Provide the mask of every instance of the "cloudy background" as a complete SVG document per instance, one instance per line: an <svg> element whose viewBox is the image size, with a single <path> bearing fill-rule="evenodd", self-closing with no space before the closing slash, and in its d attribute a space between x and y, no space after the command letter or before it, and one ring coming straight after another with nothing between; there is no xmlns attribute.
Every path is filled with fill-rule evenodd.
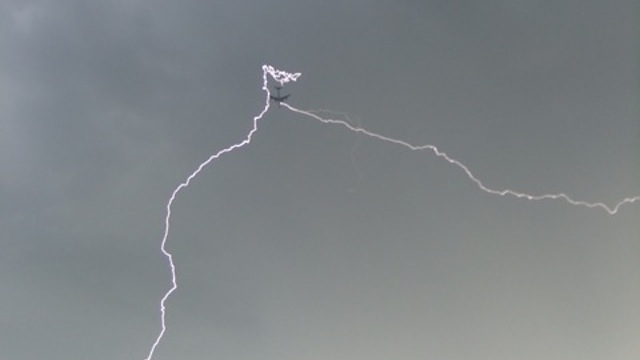
<svg viewBox="0 0 640 360"><path fill-rule="evenodd" d="M165 205L171 192L208 156L243 139L264 104L261 64L303 73L297 83L286 85L292 106L333 111L322 113L413 144L432 144L464 163L489 187L537 194L565 192L577 199L614 205L623 198L640 194L640 50L637 1L533 0L364 2L360 1L40 1L4 0L0 2L0 351L1 359L144 359L159 330L158 302L169 286L169 270L159 248L164 228ZM176 199L168 245L178 267L179 287L167 303L169 328L153 359L271 359L275 360L456 359L637 359L640 354L640 204L624 205L616 215L552 200L534 201L485 194L458 169L427 152L414 152L274 107L263 117L253 142L208 166Z"/></svg>

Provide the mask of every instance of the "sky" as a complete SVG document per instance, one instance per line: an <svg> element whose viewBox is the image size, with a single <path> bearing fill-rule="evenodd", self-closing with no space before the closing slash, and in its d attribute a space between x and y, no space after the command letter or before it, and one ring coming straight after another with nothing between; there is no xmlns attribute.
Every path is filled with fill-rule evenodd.
<svg viewBox="0 0 640 360"><path fill-rule="evenodd" d="M283 88L291 106L416 145L432 145L465 165L486 187L536 195L566 193L573 199L615 206L622 199L640 195L640 10L637 1L558 0L422 1L288 1L4 0L0 2L0 282L0 358L5 359L145 359L160 330L160 299L171 286L168 262L160 250L167 202L174 189L211 155L245 139L265 104L262 65L303 74ZM294 360L413 359L626 360L640 357L640 202L622 205L616 215L559 200L533 200L485 193L460 169L427 150L415 151L272 105L260 120L251 142L211 162L174 199L167 246L176 264L178 287L167 302L167 329L152 359L253 359Z"/></svg>

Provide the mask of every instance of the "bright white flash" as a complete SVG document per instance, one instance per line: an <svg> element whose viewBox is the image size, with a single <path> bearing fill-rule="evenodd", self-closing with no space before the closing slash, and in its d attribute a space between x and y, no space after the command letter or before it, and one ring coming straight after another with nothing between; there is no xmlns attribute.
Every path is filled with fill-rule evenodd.
<svg viewBox="0 0 640 360"><path fill-rule="evenodd" d="M640 200L640 196L626 198L620 201L612 207L600 202L589 202L573 199L564 193L533 195L519 192L509 189L498 190L487 187L471 172L467 166L443 152L433 145L413 145L407 142L369 131L361 127L354 126L343 120L323 118L312 112L298 109L286 103L279 103L293 112L310 117L323 123L341 125L354 132L363 134L373 138L403 146L413 151L430 150L437 156L458 167L483 191L490 194L503 196L508 195L529 200L563 200L572 205L590 208L599 208L611 215L616 214L622 205L634 203ZM178 193L189 185L192 179L196 177L204 167L224 154L244 146L250 143L254 134L257 130L258 122L270 108L270 93L268 89L268 75L281 85L297 79L302 73L290 73L280 70L268 65L263 65L263 84L262 88L266 93L264 108L253 120L253 127L242 141L222 150L211 156L197 167L173 192L170 197L166 206L165 229L160 248L168 260L171 272L171 287L160 300L160 311L161 329L148 354L146 360L151 360L156 349L163 337L167 329L166 322L166 308L165 304L169 296L177 289L176 269L171 252L166 251L166 245L170 228L171 208Z"/></svg>

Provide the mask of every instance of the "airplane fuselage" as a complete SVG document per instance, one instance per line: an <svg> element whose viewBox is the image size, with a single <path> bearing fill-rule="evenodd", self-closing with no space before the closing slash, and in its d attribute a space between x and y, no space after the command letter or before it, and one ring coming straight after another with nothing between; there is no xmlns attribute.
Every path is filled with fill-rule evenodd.
<svg viewBox="0 0 640 360"><path fill-rule="evenodd" d="M290 95L291 94L281 95L280 96L280 92L281 86L276 86L275 88L277 92L277 95L270 95L270 99L276 102L280 105L280 103L287 99Z"/></svg>

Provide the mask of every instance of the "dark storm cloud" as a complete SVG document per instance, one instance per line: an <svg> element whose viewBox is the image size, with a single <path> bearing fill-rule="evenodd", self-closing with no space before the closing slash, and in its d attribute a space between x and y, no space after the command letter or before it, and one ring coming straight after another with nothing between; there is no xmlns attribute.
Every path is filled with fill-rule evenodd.
<svg viewBox="0 0 640 360"><path fill-rule="evenodd" d="M415 143L432 143L466 164L489 186L538 193L566 191L577 198L611 204L638 191L637 53L636 5L623 1L521 1L333 2L222 2L69 1L6 1L0 4L0 181L2 185L0 273L0 335L3 359L144 358L159 329L158 301L168 286L168 270L159 250L166 201L173 188L211 154L242 139L263 104L260 67L264 63L303 74L297 83L287 85L293 106L346 111L368 129ZM154 359L227 357L240 358L418 358L625 359L635 355L640 320L634 308L640 298L636 206L626 206L616 217L556 201L532 202L483 194L463 173L426 153L409 152L289 113L284 109L272 109L260 123L254 142L210 165L176 200L168 247L175 255L181 287L168 301L170 328Z"/></svg>

